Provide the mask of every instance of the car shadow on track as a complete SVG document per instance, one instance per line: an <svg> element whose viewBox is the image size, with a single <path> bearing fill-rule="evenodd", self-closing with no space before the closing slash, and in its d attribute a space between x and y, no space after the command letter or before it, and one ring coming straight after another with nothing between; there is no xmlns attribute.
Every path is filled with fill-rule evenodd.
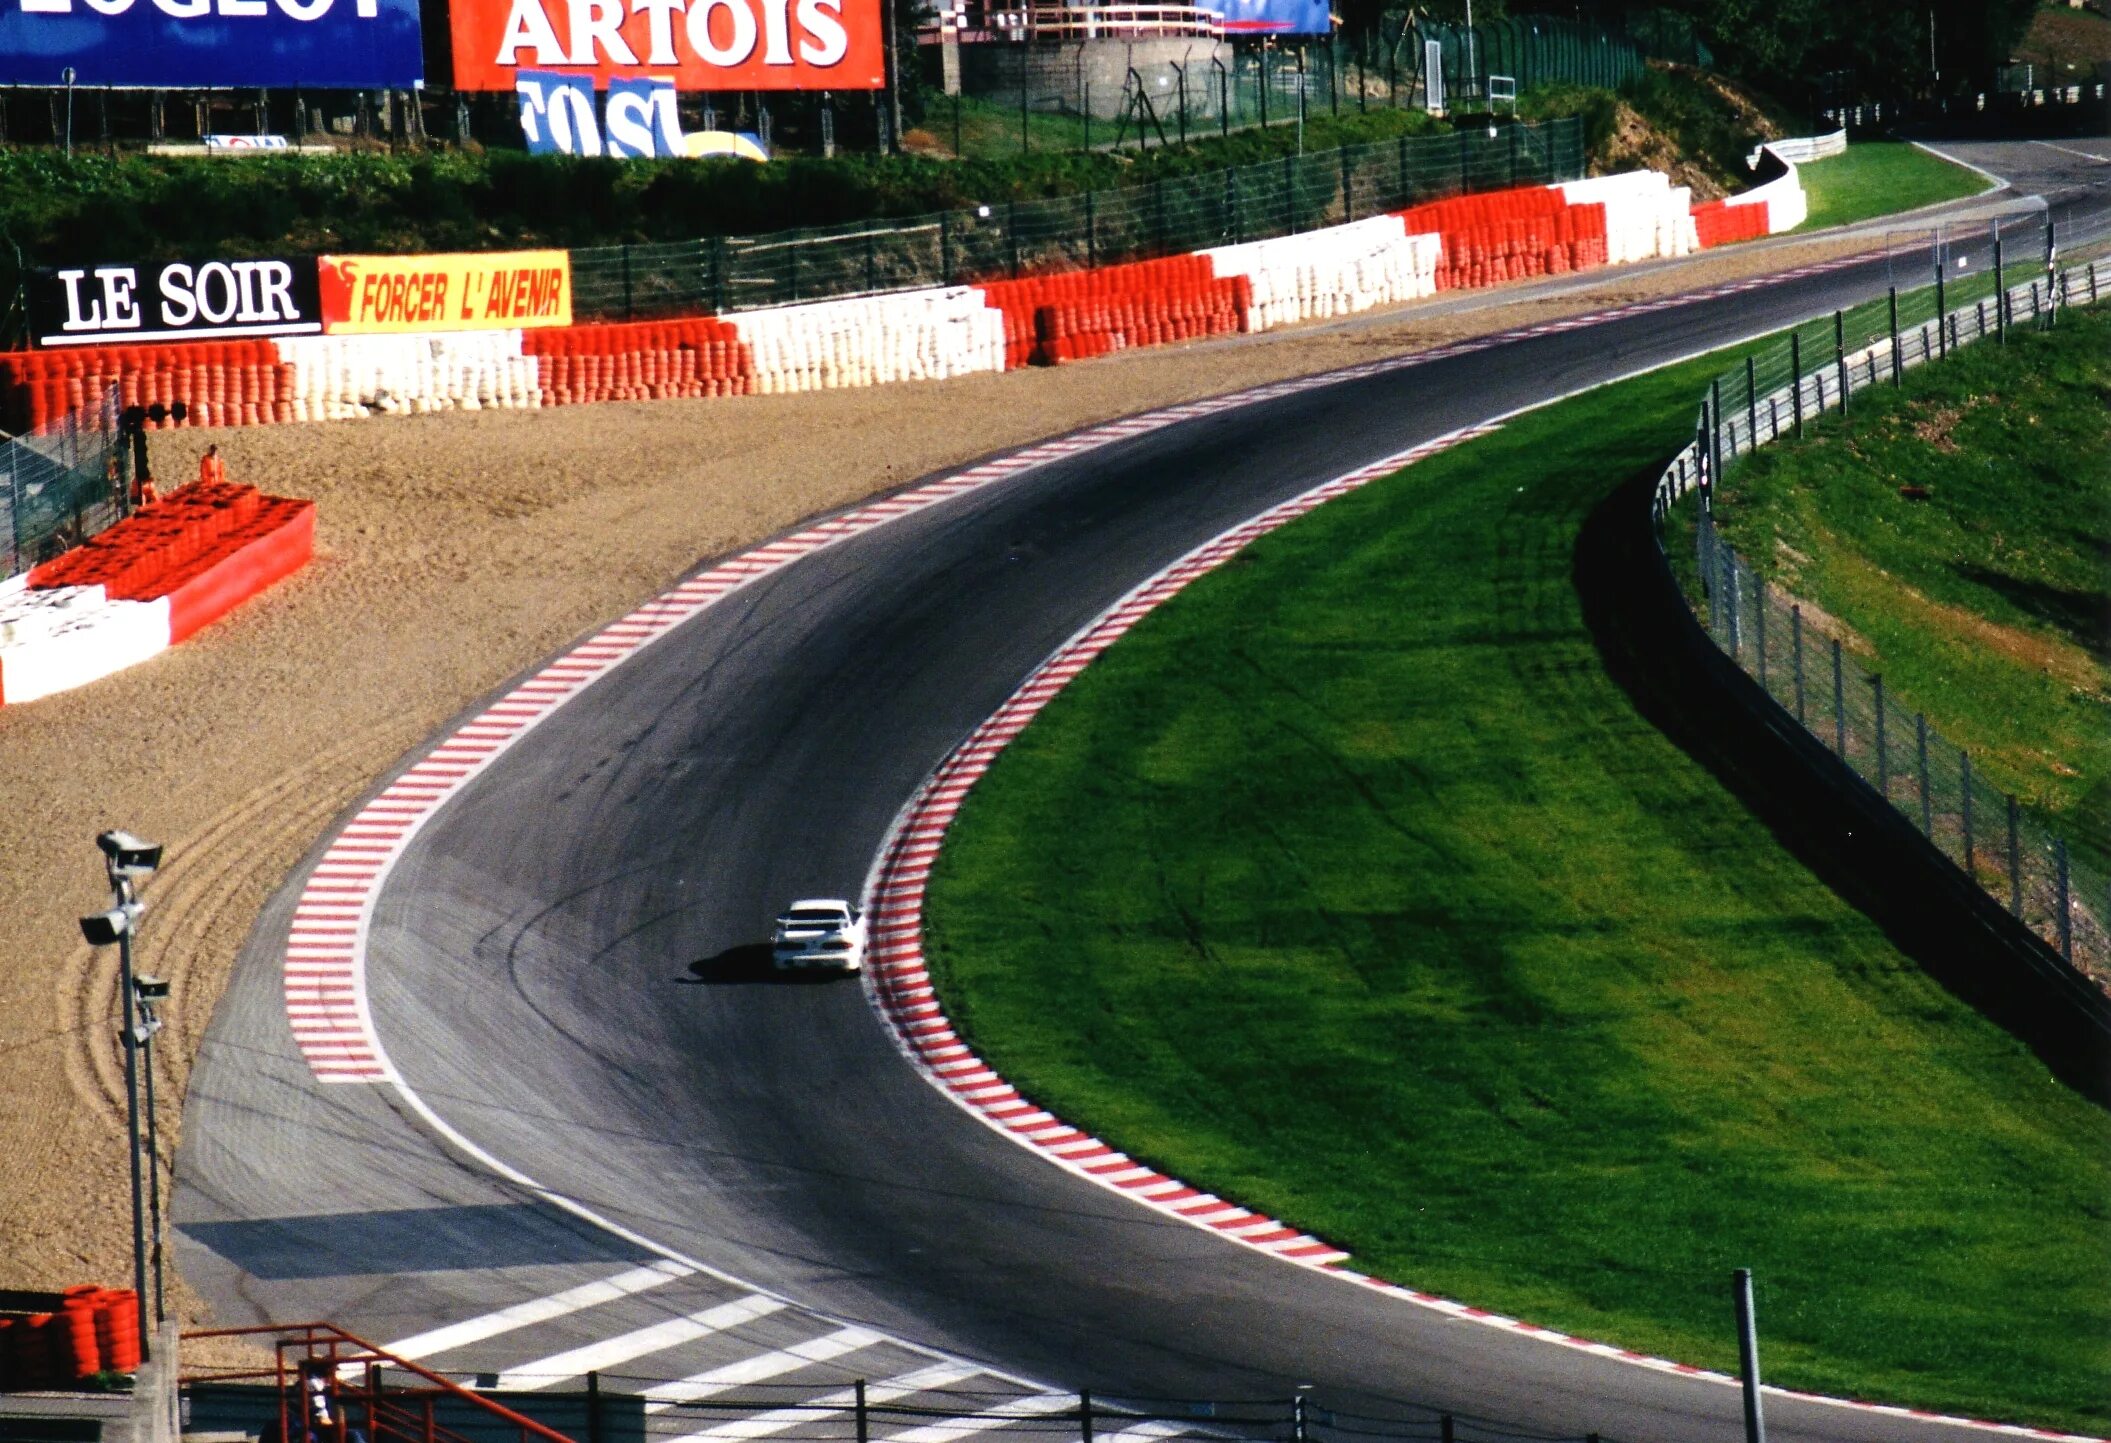
<svg viewBox="0 0 2111 1443"><path fill-rule="evenodd" d="M689 963L688 975L674 979L678 985L822 985L856 977L854 972L801 970L779 971L772 965L771 945L765 941L735 945L714 955Z"/></svg>

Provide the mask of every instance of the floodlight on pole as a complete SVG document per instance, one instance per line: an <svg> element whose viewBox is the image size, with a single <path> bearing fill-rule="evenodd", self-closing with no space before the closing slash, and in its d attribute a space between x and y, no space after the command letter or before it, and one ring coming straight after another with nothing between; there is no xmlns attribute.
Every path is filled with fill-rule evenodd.
<svg viewBox="0 0 2111 1443"><path fill-rule="evenodd" d="M92 947L118 945L123 1016L120 1037L124 1048L133 1230L133 1274L136 1310L143 1357L151 1356L146 1269L147 1249L141 1154L139 1054L160 1026L150 1003L167 994L167 984L157 977L144 979L155 992L143 992L132 966L132 940L145 907L136 897L136 885L159 868L164 848L121 829L111 829L96 836L114 901L108 910L80 918L82 936ZM159 1225L158 1156L155 1180L155 1225L158 1281Z"/></svg>

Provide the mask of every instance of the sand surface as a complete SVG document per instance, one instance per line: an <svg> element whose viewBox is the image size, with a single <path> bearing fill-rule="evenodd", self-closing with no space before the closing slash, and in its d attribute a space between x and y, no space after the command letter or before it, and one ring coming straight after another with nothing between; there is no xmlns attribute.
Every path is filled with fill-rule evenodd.
<svg viewBox="0 0 2111 1443"><path fill-rule="evenodd" d="M189 1067L232 965L264 902L337 814L412 747L469 702L585 631L661 592L701 562L824 511L991 452L1123 414L1807 262L1849 248L1836 241L1757 245L1645 272L1612 272L1557 299L1489 291L1323 328L1134 352L1057 369L813 395L569 407L160 435L153 443L158 474L188 476L207 441L219 442L233 478L320 503L316 560L302 573L159 659L84 689L0 712L0 1157L0 1288L130 1283L130 1229L115 950L84 947L74 919L108 905L94 834L115 825L167 843L167 865L149 885L137 965L174 985L157 1054L163 1158L173 1158ZM188 1326L211 1321L179 1280L173 1300Z"/></svg>

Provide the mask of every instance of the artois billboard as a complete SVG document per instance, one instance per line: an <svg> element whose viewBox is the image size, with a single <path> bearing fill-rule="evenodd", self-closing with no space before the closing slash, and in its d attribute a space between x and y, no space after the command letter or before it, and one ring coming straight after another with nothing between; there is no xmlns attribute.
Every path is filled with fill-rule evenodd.
<svg viewBox="0 0 2111 1443"><path fill-rule="evenodd" d="M562 71L593 80L596 89L607 90L610 81L648 76L670 78L680 91L745 90L875 90L885 86L880 0L450 0L455 87L464 90L513 92L517 71Z"/></svg>

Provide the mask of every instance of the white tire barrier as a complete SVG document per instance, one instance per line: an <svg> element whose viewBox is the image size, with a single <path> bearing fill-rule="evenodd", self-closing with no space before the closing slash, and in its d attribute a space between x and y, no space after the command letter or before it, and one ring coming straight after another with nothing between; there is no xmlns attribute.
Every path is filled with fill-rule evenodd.
<svg viewBox="0 0 2111 1443"><path fill-rule="evenodd" d="M752 354L755 392L781 394L947 377L1005 369L1005 339L1002 313L990 308L982 291L972 287L946 287L769 308L726 316Z"/></svg>
<svg viewBox="0 0 2111 1443"><path fill-rule="evenodd" d="M1245 275L1252 287L1246 329L1257 331L1285 325L1352 314L1434 295L1442 252L1439 236L1409 234L1399 216L1385 215L1322 230L1202 251L1219 277Z"/></svg>
<svg viewBox="0 0 2111 1443"><path fill-rule="evenodd" d="M377 414L423 414L437 411L538 408L542 403L536 362L522 353L521 332L517 330L397 335L286 338L276 342L282 357L295 366L294 419L355 419Z"/></svg>
<svg viewBox="0 0 2111 1443"><path fill-rule="evenodd" d="M1569 204L1603 203L1606 210L1607 264L1619 264L1689 255L1700 249L1698 234L1691 218L1691 189L1673 186L1665 174L1644 170L1557 184L1551 188L1559 191Z"/></svg>

